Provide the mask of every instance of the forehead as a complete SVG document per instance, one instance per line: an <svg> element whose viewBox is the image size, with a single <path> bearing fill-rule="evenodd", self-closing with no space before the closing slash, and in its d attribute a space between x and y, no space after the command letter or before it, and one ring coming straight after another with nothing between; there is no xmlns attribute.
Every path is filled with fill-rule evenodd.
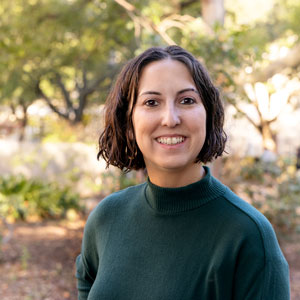
<svg viewBox="0 0 300 300"><path fill-rule="evenodd" d="M168 58L163 60L155 61L150 63L144 67L141 73L138 88L139 92L146 88L154 88L167 87L170 85L175 87L178 86L178 88L195 87L195 84L191 74L187 66L183 63L179 61L172 59Z"/></svg>

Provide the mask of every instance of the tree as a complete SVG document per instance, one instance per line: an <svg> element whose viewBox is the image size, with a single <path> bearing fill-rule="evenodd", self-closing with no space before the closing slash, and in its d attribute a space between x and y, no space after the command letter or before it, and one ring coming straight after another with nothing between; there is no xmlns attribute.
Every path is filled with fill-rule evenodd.
<svg viewBox="0 0 300 300"><path fill-rule="evenodd" d="M143 5L148 8L139 9L137 3L131 2L130 4L124 0L114 0L125 9L133 20L145 48L157 44L178 44L189 50L201 59L210 71L218 85L222 88L226 101L236 108L237 114L246 117L262 136L264 149L276 151L276 133L271 126L277 120L278 114L270 119L266 114L261 111L261 103L268 99L274 98L275 94L271 91L268 92L268 97L262 98L255 96L255 101L251 99L244 87L249 83L261 87L270 85L274 75L288 72L290 79L297 77L299 72L300 58L298 38L300 26L299 22L300 4L292 0L287 1L275 0L273 7L265 18L252 21L247 24L240 24L235 21L237 11L230 10L223 27L224 8L222 1L212 0L192 1L178 1L164 2L158 7L156 1L144 1ZM255 122L247 112L241 108L243 103L248 103L254 106L257 112L259 121ZM287 48L286 55L275 59L270 59L273 45ZM286 103L289 99L299 94L298 89L294 88L281 102ZM154 40L154 36L160 37Z"/></svg>
<svg viewBox="0 0 300 300"><path fill-rule="evenodd" d="M2 15L6 17L3 27L6 36L5 40L9 46L4 53L8 58L11 54L10 50L14 48L13 59L7 61L8 78L13 78L13 74L20 72L26 72L31 87L35 94L35 99L30 98L29 102L41 97L55 113L72 123L76 124L82 120L84 109L89 101L103 101L103 92L106 93L114 73L122 62L132 56L132 52L136 49L133 30L127 29L131 22L117 4L103 1L79 1L45 0L36 2L32 1L26 2L19 0L12 2L4 0ZM6 94L6 98L12 97L16 88L24 83L22 76L20 81L13 80L12 84L14 87Z"/></svg>
<svg viewBox="0 0 300 300"><path fill-rule="evenodd" d="M263 52L258 55L253 55L253 58L246 61L246 65L243 73L234 80L242 87L238 92L239 96L244 96L238 101L234 101L232 97L238 97L237 94L229 96L238 112L246 117L262 136L263 145L263 149L277 152L277 132L272 126L277 120L285 105L300 96L300 84L299 80L300 70L300 46L298 38L300 30L299 24L299 19L295 17L300 11L300 4L292 1L283 2L279 0L271 11L269 20L261 27L269 30L269 35L265 34L264 43L258 43ZM255 109L257 113L257 120L255 120L248 114L246 110L241 108L242 99L246 102L250 103Z"/></svg>
<svg viewBox="0 0 300 300"><path fill-rule="evenodd" d="M5 88L5 98L18 100L16 86L22 87L26 92L33 86L37 97L43 98L52 110L72 123L80 122L87 103L102 101L111 83L113 75L122 63L150 46L172 44L179 44L193 53L205 64L216 82L222 89L227 103L236 107L238 115L244 115L250 122L249 115L242 108L242 103L248 103L258 107L244 88L248 82L254 86L259 82L268 86L274 75L284 73L291 79L299 74L300 53L298 40L300 24L299 20L300 6L298 2L293 0L271 0L274 4L268 15L242 24L237 20L240 12L235 10L236 4L226 8L226 13L224 22L224 3L220 0L136 0L132 1L120 0L109 1L99 0L76 0L72 1L54 0L28 1L17 0L13 2L4 0L0 11L1 17L1 60L4 72L0 75L0 85L5 86L8 79L15 88ZM261 134L268 131L271 138L275 136L270 122L261 114L261 121L253 124ZM285 55L281 55L274 59L274 47L285 51ZM34 97L26 96L26 103L32 102ZM245 15L256 16L250 10ZM293 91L290 97L294 97L297 92Z"/></svg>
<svg viewBox="0 0 300 300"><path fill-rule="evenodd" d="M211 27L215 26L218 22L220 25L224 25L225 10L224 9L224 1L222 0L202 0L201 3L202 11L201 9L201 14L204 21L205 22Z"/></svg>
<svg viewBox="0 0 300 300"><path fill-rule="evenodd" d="M23 44L25 48L28 40L23 41L17 38L18 30L20 26L20 21L10 17L13 14L17 14L18 6L13 6L12 3L6 2L2 2L0 11L1 21L0 40L2 41L0 44L1 53L0 58L0 103L9 106L17 121L17 125L20 129L19 139L23 141L25 128L28 121L27 110L30 105L36 98L34 90L34 85L31 76L28 71L26 63L24 63L24 49L19 45Z"/></svg>

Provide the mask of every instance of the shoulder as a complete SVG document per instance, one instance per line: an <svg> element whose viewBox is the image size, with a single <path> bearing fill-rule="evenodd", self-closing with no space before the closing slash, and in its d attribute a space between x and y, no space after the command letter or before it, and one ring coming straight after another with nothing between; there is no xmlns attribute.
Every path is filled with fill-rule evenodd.
<svg viewBox="0 0 300 300"><path fill-rule="evenodd" d="M237 229L235 232L233 243L237 240L236 255L236 281L240 280L236 290L238 299L289 299L289 269L288 264L281 250L272 226L265 216L252 206L240 198L228 189L224 194L226 206L234 213L230 216L235 216L233 221L236 225ZM248 298L242 293L247 291Z"/></svg>
<svg viewBox="0 0 300 300"><path fill-rule="evenodd" d="M146 183L143 183L138 185L132 186L122 190L113 193L101 200L97 206L93 209L88 218L86 227L90 225L88 224L92 224L91 226L99 225L112 219L124 209L130 205L134 204L140 197L144 192L144 190Z"/></svg>
<svg viewBox="0 0 300 300"><path fill-rule="evenodd" d="M252 223L262 235L264 235L270 231L274 232L272 226L266 217L260 212L250 204L242 199L233 192L228 188L227 188L223 196L227 200L228 204L232 209L236 216L240 222Z"/></svg>
<svg viewBox="0 0 300 300"><path fill-rule="evenodd" d="M279 246L276 235L273 228L271 224L265 216L255 208L251 205L239 197L228 188L227 189L223 196L227 202L227 206L229 206L232 213L232 221L235 225L237 229L237 234L243 235L244 242L253 248L260 249L263 255L266 260L272 259L276 257L283 257L282 253Z"/></svg>
<svg viewBox="0 0 300 300"><path fill-rule="evenodd" d="M272 226L265 216L250 204L243 200L226 186L217 179L212 177L212 182L214 186L219 192L218 196L219 200L217 204L218 210L223 210L221 215L224 219L223 221L230 226L237 226L240 230L244 228L249 230L251 228L258 233L264 234L269 232L273 232Z"/></svg>
<svg viewBox="0 0 300 300"><path fill-rule="evenodd" d="M131 186L122 190L113 193L101 200L94 210L95 210L95 213L100 213L107 210L114 209L121 207L128 204L128 202L133 201L137 198L139 198L141 194L143 194L146 184L147 183L142 183L142 184Z"/></svg>

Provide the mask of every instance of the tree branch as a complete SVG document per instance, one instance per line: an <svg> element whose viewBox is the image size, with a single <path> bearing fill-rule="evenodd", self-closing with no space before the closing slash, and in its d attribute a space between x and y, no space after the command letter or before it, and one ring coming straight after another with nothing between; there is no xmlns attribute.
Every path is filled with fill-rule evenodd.
<svg viewBox="0 0 300 300"><path fill-rule="evenodd" d="M89 83L86 78L84 81L83 79L84 85L82 89L83 93L86 95L92 94L98 87L103 80L107 77L109 77L111 78L119 68L120 66L118 65L114 65L116 66L110 66L109 70L108 70L104 73L98 74L97 78L95 75L95 79L89 84Z"/></svg>
<svg viewBox="0 0 300 300"><path fill-rule="evenodd" d="M230 104L233 105L236 110L245 117L246 117L249 122L257 129L258 129L260 125L255 122L249 115L240 108L238 106L235 102L230 100L231 99L233 99L228 95L230 94L225 94L227 99L228 99ZM261 117L260 113L258 110L258 112L260 116L261 119Z"/></svg>
<svg viewBox="0 0 300 300"><path fill-rule="evenodd" d="M36 87L36 93L39 97L43 98L51 109L60 116L67 120L69 120L68 114L61 112L51 101L45 94L41 89L40 86L40 82L37 82Z"/></svg>
<svg viewBox="0 0 300 300"><path fill-rule="evenodd" d="M187 0L189 1L184 1L180 3L180 10L181 10L199 1L200 0Z"/></svg>
<svg viewBox="0 0 300 300"><path fill-rule="evenodd" d="M58 73L55 74L56 78L56 82L60 89L61 89L63 96L65 102L67 107L68 111L74 111L73 103L71 102L70 95L65 86L63 82L62 81L61 75Z"/></svg>
<svg viewBox="0 0 300 300"><path fill-rule="evenodd" d="M117 3L128 11L133 12L137 11L136 10L135 6L134 6L128 2L124 0L115 0L116 3L117 1Z"/></svg>
<svg viewBox="0 0 300 300"><path fill-rule="evenodd" d="M195 21L195 18L191 16L187 15L183 15L173 14L169 16L165 18L164 18L160 24L160 28L164 31L165 31L170 28L175 27L182 29L184 29L185 25L185 22L194 21Z"/></svg>
<svg viewBox="0 0 300 300"><path fill-rule="evenodd" d="M105 78L106 77L105 75L101 75L97 78L89 85L88 86L88 81L86 77L86 73L84 70L82 74L83 78L83 86L81 87L78 86L79 97L78 98L79 101L78 106L75 110L75 116L74 123L78 122L81 120L83 113L85 107L88 99L87 97L91 94L95 92L97 88L100 84Z"/></svg>
<svg viewBox="0 0 300 300"><path fill-rule="evenodd" d="M157 33L161 36L168 45L173 45L177 44L175 42L163 29L156 25L150 20L141 15L133 5L128 2L124 0L113 0L121 6L126 10L128 14L134 22L136 24L140 25L140 26ZM137 31L138 33L138 28Z"/></svg>
<svg viewBox="0 0 300 300"><path fill-rule="evenodd" d="M86 87L88 83L87 78L87 73L85 69L82 71L82 72L83 87Z"/></svg>
<svg viewBox="0 0 300 300"><path fill-rule="evenodd" d="M270 63L266 68L260 71L254 72L252 76L251 77L251 82L264 82L266 81L274 75L279 72L286 68L295 68L299 66L300 64L300 44L298 44L292 48L284 58L275 61Z"/></svg>
<svg viewBox="0 0 300 300"><path fill-rule="evenodd" d="M258 129L260 125L256 124L254 120L251 119L247 113L246 113L236 105L234 106L237 111L247 118L248 121L257 129Z"/></svg>

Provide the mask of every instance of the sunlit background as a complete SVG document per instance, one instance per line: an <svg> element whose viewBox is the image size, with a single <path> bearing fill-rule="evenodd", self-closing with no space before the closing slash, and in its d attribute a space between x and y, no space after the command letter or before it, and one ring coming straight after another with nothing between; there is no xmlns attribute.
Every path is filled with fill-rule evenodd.
<svg viewBox="0 0 300 300"><path fill-rule="evenodd" d="M145 180L145 174L141 172L124 174L113 168L105 169L105 162L96 160L98 135L101 131L103 103L117 73L126 61L151 46L179 45L190 51L204 63L223 96L226 113L226 128L229 138L226 155L211 165L215 175L239 195L266 215L275 228L279 241L290 266L292 299L300 299L300 56L300 2L296 0L142 0L138 1L112 0L2 0L0 4L0 261L0 299L5 300L76 299L74 260L80 251L82 232L88 212L107 194Z"/></svg>

